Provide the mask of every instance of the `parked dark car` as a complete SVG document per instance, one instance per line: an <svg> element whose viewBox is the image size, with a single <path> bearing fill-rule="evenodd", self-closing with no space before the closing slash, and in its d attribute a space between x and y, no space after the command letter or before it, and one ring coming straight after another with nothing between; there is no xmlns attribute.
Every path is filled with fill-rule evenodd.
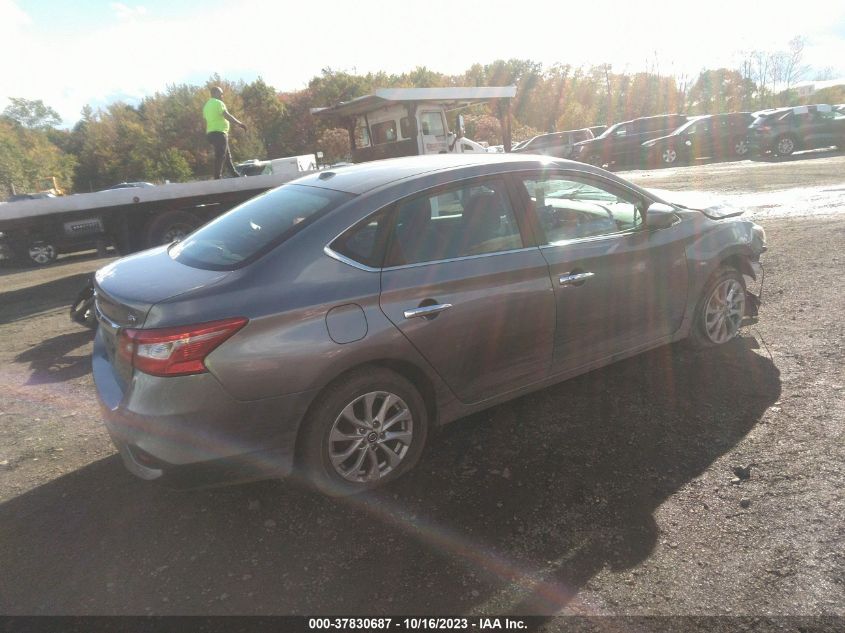
<svg viewBox="0 0 845 633"><path fill-rule="evenodd" d="M539 154L562 158L570 158L572 154L574 145L579 142L593 138L593 133L588 129L580 129L553 133L536 136L512 148L511 152L522 153L530 153Z"/></svg>
<svg viewBox="0 0 845 633"><path fill-rule="evenodd" d="M845 149L845 114L826 104L813 105L784 108L756 113L756 118L749 128L749 145L752 152L758 155L769 153L779 156L788 156L797 151L833 146Z"/></svg>
<svg viewBox="0 0 845 633"><path fill-rule="evenodd" d="M668 135L642 143L644 160L651 166L658 165L670 166L674 164L688 162L701 158L711 158L717 160L733 160L745 158L749 154L748 141L748 128L755 116L748 112L693 116L689 121Z"/></svg>
<svg viewBox="0 0 845 633"><path fill-rule="evenodd" d="M49 198L53 198L57 197L55 194L47 192L39 192L35 193L31 193L17 194L12 195L7 198L6 202L14 202L26 200L32 200Z"/></svg>
<svg viewBox="0 0 845 633"><path fill-rule="evenodd" d="M763 229L738 217L719 217L669 203L601 169L569 161L509 154L423 156L379 161L309 175L246 202L171 245L158 247L111 263L95 273L96 311L99 324L93 351L93 374L108 429L129 470L143 479L169 478L197 470L212 479L276 477L297 472L326 494L350 494L393 480L416 464L431 429L471 413L661 345L686 338L700 348L724 344L736 335L747 309L757 304L745 285L762 274L758 257L766 249Z"/></svg>
<svg viewBox="0 0 845 633"><path fill-rule="evenodd" d="M687 122L688 118L680 113L640 118L612 125L596 138L578 143L572 157L582 162L600 166L610 166L639 165L641 161L641 146L643 142L666 135Z"/></svg>

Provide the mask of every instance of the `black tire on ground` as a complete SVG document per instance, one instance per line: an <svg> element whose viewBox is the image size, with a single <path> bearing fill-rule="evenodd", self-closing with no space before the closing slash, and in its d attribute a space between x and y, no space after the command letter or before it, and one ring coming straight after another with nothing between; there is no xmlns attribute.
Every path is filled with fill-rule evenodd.
<svg viewBox="0 0 845 633"><path fill-rule="evenodd" d="M153 217L147 225L145 233L145 247L152 247L170 243L182 239L200 225L199 219L194 215L186 211L169 211Z"/></svg>
<svg viewBox="0 0 845 633"><path fill-rule="evenodd" d="M387 369L376 367L367 367L351 372L326 388L319 396L303 422L298 449L298 467L307 482L321 493L331 496L346 496L362 492L390 482L408 471L417 463L424 447L428 430L428 419L426 406L418 390L403 377ZM343 411L352 412L356 420L367 417L365 397L372 393L389 394L399 398L401 402L385 405L385 397L375 396L371 402L375 431L359 428ZM379 432L379 426L400 417L402 421L392 424L393 432ZM405 436L410 429L406 444L385 437L389 434L397 435L396 429ZM345 451L350 451L348 458L336 466L332 459L332 452L337 460ZM387 452L401 456L391 467ZM367 472L379 472L378 478L366 480ZM345 470L347 478L338 470ZM383 442L385 447L376 446ZM357 461L360 456L364 462Z"/></svg>
<svg viewBox="0 0 845 633"><path fill-rule="evenodd" d="M604 166L604 161L599 155L595 154L590 154L584 158L583 162L600 168Z"/></svg>
<svg viewBox="0 0 845 633"><path fill-rule="evenodd" d="M686 341L687 345L694 349L705 349L719 346L733 338L738 330L744 316L745 298L745 284L743 275L733 267L722 264L712 275L705 285L694 311L692 328ZM742 310L735 328L730 324L728 328L728 340L715 341L708 331L707 315L708 307L712 297L723 284L730 281L737 282L741 291L741 296L737 296L735 300L742 304ZM716 304L719 298L715 298Z"/></svg>
<svg viewBox="0 0 845 633"><path fill-rule="evenodd" d="M95 312L93 278L89 278L88 282L80 291L77 296L75 301L70 305L70 318L75 322L88 328L93 329L97 327L97 322Z"/></svg>

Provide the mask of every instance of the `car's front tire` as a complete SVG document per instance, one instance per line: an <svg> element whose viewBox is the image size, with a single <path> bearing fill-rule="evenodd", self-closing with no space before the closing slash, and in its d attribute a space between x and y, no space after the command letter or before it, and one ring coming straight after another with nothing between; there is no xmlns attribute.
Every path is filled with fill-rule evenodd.
<svg viewBox="0 0 845 633"><path fill-rule="evenodd" d="M678 163L680 156L678 150L672 146L668 146L663 149L660 154L661 164L665 166L672 166Z"/></svg>
<svg viewBox="0 0 845 633"><path fill-rule="evenodd" d="M299 450L300 467L308 483L322 493L332 496L347 496L377 487L395 479L411 469L419 459L426 441L428 426L427 410L419 391L402 376L381 367L369 367L352 372L329 386L320 396L304 422Z"/></svg>
<svg viewBox="0 0 845 633"><path fill-rule="evenodd" d="M712 275L705 286L695 310L693 324L688 340L691 347L698 349L704 349L725 344L734 338L740 329L745 312L746 289L743 275L733 267L721 266Z"/></svg>

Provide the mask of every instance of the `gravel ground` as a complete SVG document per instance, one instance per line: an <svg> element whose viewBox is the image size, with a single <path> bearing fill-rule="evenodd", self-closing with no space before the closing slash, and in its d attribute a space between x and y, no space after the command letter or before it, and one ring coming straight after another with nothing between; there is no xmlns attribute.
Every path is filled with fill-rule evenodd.
<svg viewBox="0 0 845 633"><path fill-rule="evenodd" d="M0 271L0 614L620 614L845 615L845 441L845 363L843 359L845 215L767 218L766 290L759 323L721 350L695 354L671 345L461 420L436 435L417 470L377 494L343 501L320 498L289 482L264 482L211 490L174 491L133 478L123 469L99 420L90 372L91 333L69 321L66 310L86 274L105 263L85 256L68 257L56 266L36 271ZM802 161L725 164L626 174L645 186L738 193L787 187L788 174L803 187L843 184L845 156L825 154ZM734 482L733 467L750 465L750 478Z"/></svg>

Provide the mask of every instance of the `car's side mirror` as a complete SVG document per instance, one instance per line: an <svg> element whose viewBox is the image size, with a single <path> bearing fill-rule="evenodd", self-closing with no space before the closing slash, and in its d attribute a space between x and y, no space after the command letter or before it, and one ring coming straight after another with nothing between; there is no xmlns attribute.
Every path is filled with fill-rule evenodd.
<svg viewBox="0 0 845 633"><path fill-rule="evenodd" d="M659 202L654 202L647 208L645 216L645 225L651 230L657 230L671 227L675 222L677 218L674 208L667 204Z"/></svg>

